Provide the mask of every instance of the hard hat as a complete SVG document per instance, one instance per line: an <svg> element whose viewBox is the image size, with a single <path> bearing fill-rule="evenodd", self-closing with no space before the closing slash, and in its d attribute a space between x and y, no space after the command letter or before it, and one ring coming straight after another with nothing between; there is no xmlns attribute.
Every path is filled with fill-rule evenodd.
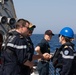
<svg viewBox="0 0 76 75"><path fill-rule="evenodd" d="M74 38L74 34L73 30L69 27L65 27L60 31L60 35L62 35L70 38Z"/></svg>

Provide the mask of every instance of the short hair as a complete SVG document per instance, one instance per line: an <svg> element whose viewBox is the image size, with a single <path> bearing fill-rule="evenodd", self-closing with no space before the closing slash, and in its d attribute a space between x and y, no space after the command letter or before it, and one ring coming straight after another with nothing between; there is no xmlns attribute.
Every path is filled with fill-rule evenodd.
<svg viewBox="0 0 76 75"><path fill-rule="evenodd" d="M23 19L19 19L16 24L16 29L20 27L20 26L24 26L23 27L27 24L26 23L30 24L31 23L27 20Z"/></svg>

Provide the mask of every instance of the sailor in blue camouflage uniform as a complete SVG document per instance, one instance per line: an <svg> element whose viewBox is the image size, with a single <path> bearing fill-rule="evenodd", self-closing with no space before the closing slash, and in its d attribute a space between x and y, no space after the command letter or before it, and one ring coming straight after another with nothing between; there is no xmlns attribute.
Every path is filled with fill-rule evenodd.
<svg viewBox="0 0 76 75"><path fill-rule="evenodd" d="M71 42L74 39L74 33L73 30L70 27L65 27L60 31L60 33L59 33L59 41L63 45L61 46L62 47L60 52L60 55L59 55L59 60L58 60L58 63L60 62L60 63L63 63L60 65L61 70L60 70L60 75L73 75L73 74L70 74L71 68L72 67L72 63L74 58L73 52L74 52L74 44ZM63 47L62 46L63 46Z"/></svg>

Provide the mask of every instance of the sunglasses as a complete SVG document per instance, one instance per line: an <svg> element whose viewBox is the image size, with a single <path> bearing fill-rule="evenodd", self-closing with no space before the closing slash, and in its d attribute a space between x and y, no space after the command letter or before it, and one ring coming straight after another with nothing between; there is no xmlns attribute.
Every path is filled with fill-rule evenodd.
<svg viewBox="0 0 76 75"><path fill-rule="evenodd" d="M26 27L28 29L30 28L26 26L23 27Z"/></svg>

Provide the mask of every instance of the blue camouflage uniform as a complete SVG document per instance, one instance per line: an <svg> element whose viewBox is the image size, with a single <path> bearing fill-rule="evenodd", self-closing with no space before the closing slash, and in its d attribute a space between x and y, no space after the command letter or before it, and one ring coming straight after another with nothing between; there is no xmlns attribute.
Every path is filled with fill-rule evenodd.
<svg viewBox="0 0 76 75"><path fill-rule="evenodd" d="M27 70L23 68L25 67L24 63L28 60L32 58L30 58L31 56L30 55L29 48L26 38L22 36L22 35L15 31L11 33L9 33L10 35L8 39L8 42L5 50L3 50L2 54L1 54L3 58L3 75L28 75L27 72ZM5 46L5 43L3 43L3 46Z"/></svg>

